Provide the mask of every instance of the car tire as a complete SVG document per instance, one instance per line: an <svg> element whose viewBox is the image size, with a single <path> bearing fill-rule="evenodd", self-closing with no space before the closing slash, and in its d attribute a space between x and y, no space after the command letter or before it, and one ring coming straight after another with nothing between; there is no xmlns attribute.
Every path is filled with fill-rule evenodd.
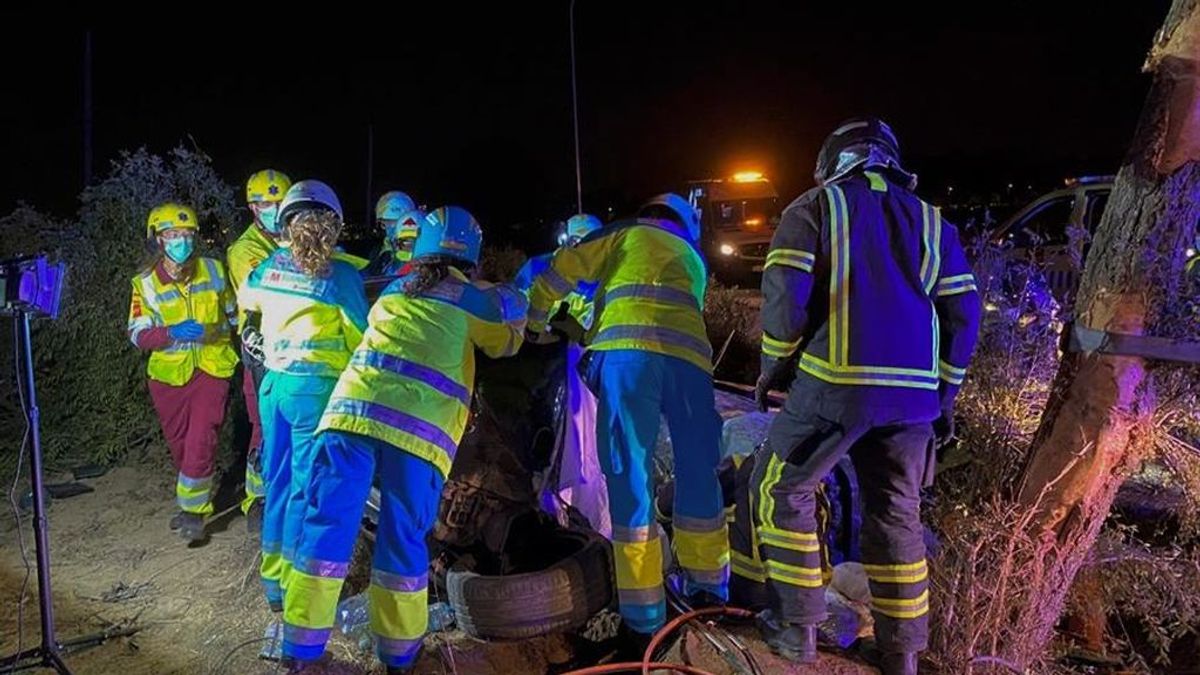
<svg viewBox="0 0 1200 675"><path fill-rule="evenodd" d="M557 543L567 554L541 570L502 576L484 575L471 571L460 561L448 571L446 581L449 599L459 627L468 634L479 638L520 639L577 629L613 602L613 559L610 543L594 532L562 529L556 531Z"/></svg>

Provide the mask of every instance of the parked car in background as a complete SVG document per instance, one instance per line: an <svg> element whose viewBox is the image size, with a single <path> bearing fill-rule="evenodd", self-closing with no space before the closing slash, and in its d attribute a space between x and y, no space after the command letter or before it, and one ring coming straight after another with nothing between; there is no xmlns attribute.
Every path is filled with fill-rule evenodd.
<svg viewBox="0 0 1200 675"><path fill-rule="evenodd" d="M1002 248L1007 254L1003 260L1004 266L983 270L988 277L1006 276L1014 265L1037 271L1042 278L1041 282L1059 303L1069 303L1077 290L1082 263L1090 247L1090 238L1098 225L1113 188L1114 176L1089 176L1067 179L1063 187L1041 195L1020 209L988 234L988 243Z"/></svg>

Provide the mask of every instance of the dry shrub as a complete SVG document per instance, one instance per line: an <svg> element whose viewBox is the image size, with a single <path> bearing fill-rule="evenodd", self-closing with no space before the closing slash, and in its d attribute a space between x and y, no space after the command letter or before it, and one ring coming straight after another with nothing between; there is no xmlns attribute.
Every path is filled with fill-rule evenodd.
<svg viewBox="0 0 1200 675"><path fill-rule="evenodd" d="M717 379L746 383L753 383L758 376L762 329L759 316L760 301L755 292L721 285L715 278L710 278L705 298L704 315L708 336L714 351L714 359L718 359L716 370Z"/></svg>
<svg viewBox="0 0 1200 675"><path fill-rule="evenodd" d="M1127 483L1117 504L1145 504L1131 491L1138 481L1151 483L1150 492L1177 494L1168 509L1173 524L1165 529L1125 523L1137 513L1095 519L1092 528L1072 527L1059 540L1038 540L1030 532L1037 505L1024 508L1011 499L1047 402L1059 362L1059 346L1070 311L1047 298L1034 267L1016 260L1000 247L974 251L987 309L977 351L957 406L960 444L949 452L924 516L940 537L942 545L931 566L931 648L927 658L943 673L1058 671L1061 643L1043 632L1059 617L1047 621L1042 608L1062 606L1053 597L1032 597L1033 589L1049 588L1068 595L1081 563L1098 583L1090 586L1090 597L1073 597L1067 611L1097 602L1118 629L1108 645L1125 660L1145 668L1165 666L1182 639L1200 627L1200 546L1200 453L1195 447L1200 431L1197 368L1169 364L1151 364L1158 399L1156 409L1133 421L1132 441L1145 450L1128 456L1153 458L1143 465L1125 467L1115 475L1137 474L1135 483ZM1156 335L1195 336L1197 313L1188 298L1181 298L1156 329ZM1081 547L1093 548L1089 556L1073 555ZM1106 487L1114 493L1121 487L1119 478ZM1090 546L1102 524L1099 545Z"/></svg>

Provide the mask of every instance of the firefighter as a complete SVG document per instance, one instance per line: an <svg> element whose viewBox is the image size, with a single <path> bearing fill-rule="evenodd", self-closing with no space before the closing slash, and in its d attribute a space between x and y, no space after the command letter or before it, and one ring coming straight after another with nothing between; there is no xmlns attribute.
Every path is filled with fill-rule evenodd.
<svg viewBox="0 0 1200 675"><path fill-rule="evenodd" d="M246 184L246 200L254 220L229 248L226 255L231 285L236 293L246 282L251 272L277 249L281 226L279 206L292 183L287 175L273 169L265 169L252 174ZM246 459L245 492L241 507L246 517L246 528L252 532L260 528L262 517L263 480L260 473L262 434L258 401L258 385L262 375L262 363L254 355L259 348L259 341L255 332L243 336L247 316L243 308L239 308L237 331L242 340L242 389L251 430L251 437Z"/></svg>
<svg viewBox="0 0 1200 675"><path fill-rule="evenodd" d="M876 636L885 673L912 673L927 643L928 573L919 514L919 491L933 467L934 440L952 434L953 404L975 345L981 302L955 228L941 219L940 211L914 195L916 177L901 166L898 142L889 127L878 119L855 119L842 124L825 140L814 172L818 185L785 208L767 257L763 281L761 372L755 392L763 409L771 385L794 376L786 401L757 454L750 489L759 552L768 585L769 609L759 615L759 627L771 648L802 663L816 660L816 626L826 615L814 499L819 482L846 453L853 460L865 504L860 547L872 594Z"/></svg>
<svg viewBox="0 0 1200 675"><path fill-rule="evenodd" d="M281 613L288 569L294 561L294 548L304 513L305 495L314 454L314 433L332 389L362 337L368 309L362 279L355 264L334 249L343 225L342 209L336 194L321 181L307 180L292 185L280 206L281 235L285 243L253 271L239 294L239 306L260 322L266 372L261 384L260 399L264 439L262 462L266 490L261 543L261 575L270 609Z"/></svg>
<svg viewBox="0 0 1200 675"><path fill-rule="evenodd" d="M390 672L403 672L415 662L427 625L428 552L425 541L435 521L441 490L467 423L473 387L476 347L492 358L513 356L523 341L526 301L514 288L472 281L469 276L479 262L481 227L466 210L453 206L435 209L421 225L408 273L391 283L372 307L365 336L339 379L321 420L306 513L284 600L284 656L300 667L322 654L334 623L336 605L373 479L382 493L371 583L367 592L378 655Z"/></svg>
<svg viewBox="0 0 1200 675"><path fill-rule="evenodd" d="M541 340L550 311L582 282L594 284L597 313L585 338L589 353L588 386L598 396L597 445L608 488L620 610L626 649L636 653L665 622L665 599L662 575L662 551L652 509L653 455L662 415L666 416L674 449L677 486L674 522L676 556L685 573L680 591L695 607L723 602L727 595L729 548L717 471L721 421L715 409L712 375L712 352L701 313L708 272L698 246L700 226L696 211L681 196L669 194L654 198L641 209L637 218L616 222L584 238L577 246L558 249L549 268L535 279L530 295L530 328L533 339Z"/></svg>
<svg viewBox="0 0 1200 675"><path fill-rule="evenodd" d="M128 323L129 338L136 347L150 353L147 369L149 391L177 472L176 495L179 511L170 521L170 527L189 543L204 538L204 518L214 511L211 500L215 456L231 378L239 360L232 344L232 330L237 318L234 296L221 261L194 255L198 224L193 208L169 201L150 210L146 231L157 252L151 266L132 278L132 297Z"/></svg>
<svg viewBox="0 0 1200 675"><path fill-rule="evenodd" d="M416 237L419 225L424 214L418 210L416 204L406 193L399 191L388 191L378 199L375 211L376 225L384 236L380 251L373 259L368 269L368 274L394 276L399 275L402 267L412 258L412 247Z"/></svg>

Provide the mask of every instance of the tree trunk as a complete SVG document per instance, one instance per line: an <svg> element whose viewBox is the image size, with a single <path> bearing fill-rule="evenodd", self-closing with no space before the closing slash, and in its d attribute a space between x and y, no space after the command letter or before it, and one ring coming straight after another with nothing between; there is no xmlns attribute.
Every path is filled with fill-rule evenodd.
<svg viewBox="0 0 1200 675"><path fill-rule="evenodd" d="M1093 240L1077 299L1078 325L1116 333L1150 336L1168 301L1184 291L1183 252L1194 233L1200 210L1200 141L1200 94L1200 0L1175 0L1144 67L1155 77L1129 152L1117 176L1115 187ZM1155 412L1154 389L1143 358L1092 353L1068 353L1064 356L1017 491L1017 502L1035 511L1031 534L1040 543L1036 556L1041 575L1030 581L1040 588L1030 595L1040 607L1013 609L1030 622L1028 635L1043 646L1051 639L1072 581L1092 547L1124 477L1144 457L1147 446L1144 422Z"/></svg>

